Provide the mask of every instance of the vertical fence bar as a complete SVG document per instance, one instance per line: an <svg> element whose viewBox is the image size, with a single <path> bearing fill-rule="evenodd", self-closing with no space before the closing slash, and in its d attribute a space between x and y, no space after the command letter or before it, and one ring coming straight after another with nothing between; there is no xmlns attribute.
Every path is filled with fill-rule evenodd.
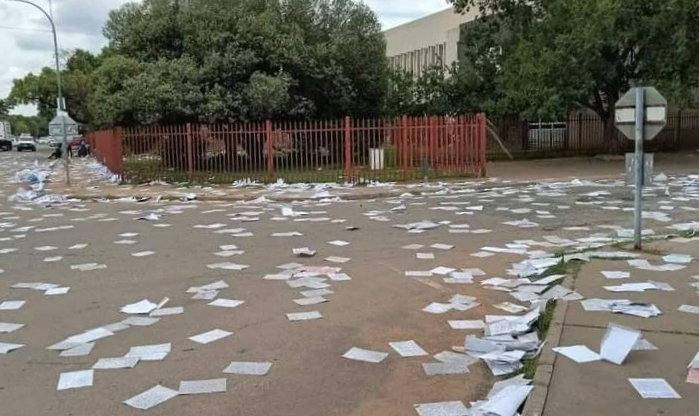
<svg viewBox="0 0 699 416"><path fill-rule="evenodd" d="M274 158L273 137L272 124L271 120L266 120L266 129L265 127L266 135L267 171L267 182L274 182Z"/></svg>
<svg viewBox="0 0 699 416"><path fill-rule="evenodd" d="M352 142L351 119L349 116L345 116L344 135L345 161L344 173L347 180L351 182L352 180Z"/></svg>
<svg viewBox="0 0 699 416"><path fill-rule="evenodd" d="M193 177L193 158L194 160L192 141L192 134L191 127L190 123L186 123L186 142L187 164L187 168L189 181L191 182Z"/></svg>
<svg viewBox="0 0 699 416"><path fill-rule="evenodd" d="M118 175L122 176L124 172L123 171L123 150L122 135L123 131L121 127L116 127L113 131L113 136L112 140L114 144L113 161L113 165L109 167L112 172Z"/></svg>
<svg viewBox="0 0 699 416"><path fill-rule="evenodd" d="M478 131L477 135L478 145L477 147L478 151L477 159L479 163L478 164L478 177L486 177L486 155L487 151L486 148L487 134L487 130L486 126L487 120L485 113L479 113L477 116Z"/></svg>
<svg viewBox="0 0 699 416"><path fill-rule="evenodd" d="M402 180L407 182L408 178L408 145L409 147L408 138L408 121L407 116L403 116L401 120L401 140L402 144L401 149L401 154L400 158L401 160Z"/></svg>

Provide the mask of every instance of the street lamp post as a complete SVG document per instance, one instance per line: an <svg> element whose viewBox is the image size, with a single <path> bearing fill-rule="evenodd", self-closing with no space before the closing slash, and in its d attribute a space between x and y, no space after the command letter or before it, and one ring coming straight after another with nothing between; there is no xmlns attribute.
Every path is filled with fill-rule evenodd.
<svg viewBox="0 0 699 416"><path fill-rule="evenodd" d="M32 6L39 10L47 19L51 25L53 37L55 54L55 63L58 88L57 111L57 116L62 116L66 109L63 94L60 68L58 47L56 27L52 18L45 10L36 4L26 0L7 0L10 1L24 3ZM68 153L68 147L66 129L64 117L61 117L61 129L65 156L66 183L70 186L70 173Z"/></svg>

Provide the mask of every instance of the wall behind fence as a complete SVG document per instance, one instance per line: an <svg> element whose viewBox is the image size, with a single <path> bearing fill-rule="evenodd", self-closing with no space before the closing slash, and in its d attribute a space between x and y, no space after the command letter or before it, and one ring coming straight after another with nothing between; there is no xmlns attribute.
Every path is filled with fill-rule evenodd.
<svg viewBox="0 0 699 416"><path fill-rule="evenodd" d="M97 132L90 135L97 159L115 164L117 158L122 164L119 170L126 182L143 182L155 180L174 182L229 182L242 179L268 182L280 179L290 182L342 182L365 183L373 181L391 181L463 176L484 176L486 168L486 117L482 114L477 116L404 118L388 120L354 120L350 118L329 121L244 123L230 124L161 126L130 128ZM110 141L120 143L109 146L103 143Z"/></svg>

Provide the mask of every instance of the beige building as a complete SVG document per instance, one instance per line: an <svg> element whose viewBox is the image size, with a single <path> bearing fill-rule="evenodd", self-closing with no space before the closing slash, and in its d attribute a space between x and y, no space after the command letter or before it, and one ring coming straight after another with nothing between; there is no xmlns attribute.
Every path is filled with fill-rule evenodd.
<svg viewBox="0 0 699 416"><path fill-rule="evenodd" d="M384 35L387 46L387 55L392 68L405 70L414 74L420 74L428 67L441 64L448 67L458 60L458 47L462 24L475 20L477 16L477 10L471 10L463 14L455 13L452 7L442 11L413 21L385 31Z"/></svg>

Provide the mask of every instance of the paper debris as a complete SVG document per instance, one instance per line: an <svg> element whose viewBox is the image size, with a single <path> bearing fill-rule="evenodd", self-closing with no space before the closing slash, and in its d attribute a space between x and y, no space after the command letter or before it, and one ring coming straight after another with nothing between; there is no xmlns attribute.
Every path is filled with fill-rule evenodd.
<svg viewBox="0 0 699 416"><path fill-rule="evenodd" d="M682 312L695 314L699 314L699 306L685 305L681 305L678 309L678 311Z"/></svg>
<svg viewBox="0 0 699 416"><path fill-rule="evenodd" d="M596 353L585 346L571 346L567 347L563 347L553 348L553 351L560 354L565 356L570 359L578 363L585 363L597 361L601 361L602 357Z"/></svg>
<svg viewBox="0 0 699 416"><path fill-rule="evenodd" d="M451 250L455 247L453 245L438 243L434 244L433 244L429 247L436 249L443 250L448 251L446 250Z"/></svg>
<svg viewBox="0 0 699 416"><path fill-rule="evenodd" d="M95 344L91 342L92 343L79 344L72 348L63 351L58 355L61 357L78 357L87 356L91 353L93 349Z"/></svg>
<svg viewBox="0 0 699 416"><path fill-rule="evenodd" d="M93 386L93 382L94 370L84 370L80 371L61 373L59 379L57 389L59 391L70 389L75 389Z"/></svg>
<svg viewBox="0 0 699 416"><path fill-rule="evenodd" d="M127 314L148 314L154 310L157 309L158 305L149 301L145 299L141 301L133 304L126 305L120 309L121 312Z"/></svg>
<svg viewBox="0 0 699 416"><path fill-rule="evenodd" d="M219 298L212 302L207 305L212 306L230 308L235 308L245 303L245 301Z"/></svg>
<svg viewBox="0 0 699 416"><path fill-rule="evenodd" d="M629 378L628 380L643 399L681 399L681 397L665 379L651 379Z"/></svg>
<svg viewBox="0 0 699 416"><path fill-rule="evenodd" d="M327 299L324 298L320 296L315 296L317 297L312 297L297 299L294 300L294 304L295 303L301 306L307 306L319 304L327 302Z"/></svg>
<svg viewBox="0 0 699 416"><path fill-rule="evenodd" d="M131 398L124 402L128 406L142 410L148 410L164 402L177 396L180 392L158 385L150 389Z"/></svg>
<svg viewBox="0 0 699 416"><path fill-rule="evenodd" d="M514 416L534 388L533 386L509 385L496 394L495 394L484 404L478 407L478 411L485 415Z"/></svg>
<svg viewBox="0 0 699 416"><path fill-rule="evenodd" d="M663 257L663 260L668 263L675 264L687 264L691 263L693 259L692 256L684 254L671 254Z"/></svg>
<svg viewBox="0 0 699 416"><path fill-rule="evenodd" d="M62 256L55 256L53 257L47 257L42 260L46 263L60 262L63 258Z"/></svg>
<svg viewBox="0 0 699 416"><path fill-rule="evenodd" d="M160 318L136 316L135 316L133 317L129 317L121 322L125 324L131 326L147 327L159 322Z"/></svg>
<svg viewBox="0 0 699 416"><path fill-rule="evenodd" d="M339 240L334 240L336 241L331 241L327 243L338 247L342 247L352 244L350 243L345 241Z"/></svg>
<svg viewBox="0 0 699 416"><path fill-rule="evenodd" d="M326 260L326 261L334 263L341 263L339 264L345 263L351 260L350 258L339 257L335 256L331 256L324 259Z"/></svg>
<svg viewBox="0 0 699 416"><path fill-rule="evenodd" d="M18 310L23 307L26 302L26 301L21 300L23 301L7 301L0 303L0 311L9 311Z"/></svg>
<svg viewBox="0 0 699 416"><path fill-rule="evenodd" d="M226 270L241 271L250 267L250 266L246 265L242 265L233 263L218 263L214 264L210 264L206 266L210 269L219 269Z"/></svg>
<svg viewBox="0 0 699 416"><path fill-rule="evenodd" d="M379 363L383 361L388 355L388 353L374 351L353 347L341 356L351 360L367 362L372 363Z"/></svg>
<svg viewBox="0 0 699 416"><path fill-rule="evenodd" d="M416 342L411 340L412 341L394 342L389 342L389 345L402 357L411 357L424 356L429 354L421 348Z"/></svg>
<svg viewBox="0 0 699 416"><path fill-rule="evenodd" d="M629 272L617 271L602 271L602 274L608 279L626 279L630 278L630 274Z"/></svg>
<svg viewBox="0 0 699 416"><path fill-rule="evenodd" d="M15 331L20 329L25 326L24 324L6 323L0 322L0 333L11 333Z"/></svg>
<svg viewBox="0 0 699 416"><path fill-rule="evenodd" d="M224 377L220 379L189 381L181 381L179 387L179 394L183 395L206 394L227 392L227 381Z"/></svg>
<svg viewBox="0 0 699 416"><path fill-rule="evenodd" d="M167 308L157 309L151 312L149 316L152 317L158 317L175 315L184 313L184 307L171 307Z"/></svg>
<svg viewBox="0 0 699 416"><path fill-rule="evenodd" d="M461 330L480 330L484 329L485 325L482 320L449 320L448 323L452 329Z"/></svg>
<svg viewBox="0 0 699 416"><path fill-rule="evenodd" d="M223 371L224 373L244 375L252 375L263 376L267 375L271 368L273 364L270 362L238 362L232 361Z"/></svg>
<svg viewBox="0 0 699 416"><path fill-rule="evenodd" d="M292 250L293 254L298 256L301 257L312 257L316 255L317 251L306 247L307 248L295 248Z"/></svg>
<svg viewBox="0 0 699 416"><path fill-rule="evenodd" d="M641 339L642 335L640 331L615 324L609 324L608 330L601 343L600 356L604 359L618 365L622 364L637 342Z"/></svg>
<svg viewBox="0 0 699 416"><path fill-rule="evenodd" d="M24 345L23 344L19 344L7 343L0 342L0 354L7 354L20 348L24 347Z"/></svg>
<svg viewBox="0 0 699 416"><path fill-rule="evenodd" d="M431 260L435 259L435 255L432 253L416 253L416 257L417 259L426 260Z"/></svg>
<svg viewBox="0 0 699 416"><path fill-rule="evenodd" d="M129 357L119 357L115 358L101 358L93 365L92 369L123 369L134 368L138 363L140 361L139 358Z"/></svg>
<svg viewBox="0 0 699 416"><path fill-rule="evenodd" d="M156 254L154 251L144 251L140 252L132 253L131 256L139 258L141 257L145 257L150 256Z"/></svg>
<svg viewBox="0 0 699 416"><path fill-rule="evenodd" d="M213 330L194 336L188 338L192 341L201 344L208 344L213 342L227 337L234 334L230 332L218 329Z"/></svg>
<svg viewBox="0 0 699 416"><path fill-rule="evenodd" d="M90 263L86 264L70 265L71 270L87 271L100 270L105 269L108 267L104 264Z"/></svg>
<svg viewBox="0 0 699 416"><path fill-rule="evenodd" d="M453 401L449 402L442 402L418 404L414 405L416 411L419 416L465 416L469 415L469 411L461 401Z"/></svg>
<svg viewBox="0 0 699 416"><path fill-rule="evenodd" d="M304 321L309 320L322 319L323 317L320 312L316 311L311 312L291 313L286 314L288 320L293 322L294 321Z"/></svg>
<svg viewBox="0 0 699 416"><path fill-rule="evenodd" d="M139 346L131 347L129 351L125 356L125 358L137 358L143 361L160 361L164 359L171 351L171 343L163 344Z"/></svg>

